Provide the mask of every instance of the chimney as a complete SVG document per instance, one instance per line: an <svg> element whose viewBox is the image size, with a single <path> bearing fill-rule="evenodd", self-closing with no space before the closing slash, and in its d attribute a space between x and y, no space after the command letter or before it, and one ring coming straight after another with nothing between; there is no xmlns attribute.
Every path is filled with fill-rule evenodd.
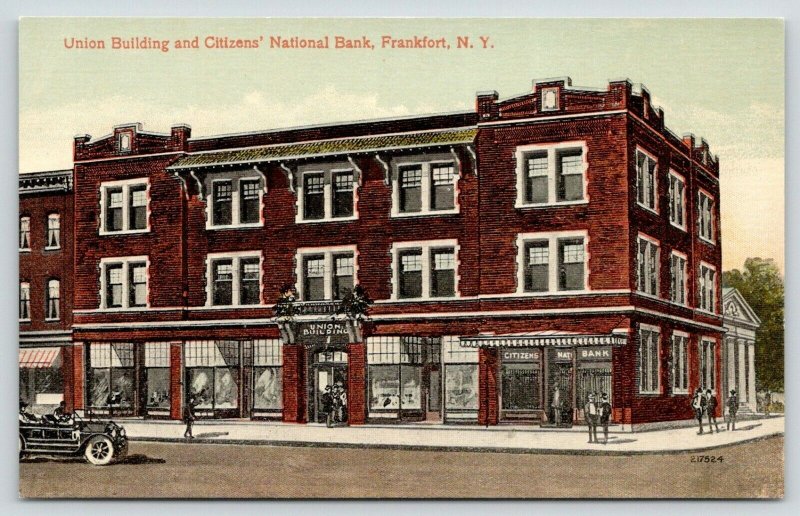
<svg viewBox="0 0 800 516"><path fill-rule="evenodd" d="M499 98L499 95L497 91L482 91L476 93L476 110L480 121L488 120L497 116L498 112L496 103Z"/></svg>
<svg viewBox="0 0 800 516"><path fill-rule="evenodd" d="M171 127L171 144L175 149L184 151L188 150L188 141L191 136L191 128L188 124L180 123L181 124L176 124Z"/></svg>
<svg viewBox="0 0 800 516"><path fill-rule="evenodd" d="M610 103L609 108L626 108L629 104L630 98L632 94L632 84L629 79L626 78L609 81L609 85L608 90L610 94Z"/></svg>

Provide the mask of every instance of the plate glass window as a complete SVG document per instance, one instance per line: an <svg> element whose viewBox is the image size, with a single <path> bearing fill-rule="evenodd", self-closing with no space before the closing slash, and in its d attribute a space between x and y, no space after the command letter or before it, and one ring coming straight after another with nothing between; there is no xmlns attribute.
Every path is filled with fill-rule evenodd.
<svg viewBox="0 0 800 516"><path fill-rule="evenodd" d="M304 218L312 220L321 219L325 216L324 174L320 173L304 174Z"/></svg>
<svg viewBox="0 0 800 516"><path fill-rule="evenodd" d="M232 225L232 181L218 181L213 183L213 221L215 225Z"/></svg>
<svg viewBox="0 0 800 516"><path fill-rule="evenodd" d="M559 264L559 290L580 290L584 289L584 266L585 256L583 239L560 239L558 242Z"/></svg>
<svg viewBox="0 0 800 516"><path fill-rule="evenodd" d="M46 234L47 248L60 248L60 215L56 213L48 214L47 225L47 236Z"/></svg>
<svg viewBox="0 0 800 516"><path fill-rule="evenodd" d="M399 253L400 268L400 288L399 297L404 298L417 298L422 296L422 249L414 249L412 250L406 250Z"/></svg>
<svg viewBox="0 0 800 516"><path fill-rule="evenodd" d="M422 168L420 164L415 166L405 167L400 169L400 211L404 213L419 212L422 208Z"/></svg>
<svg viewBox="0 0 800 516"><path fill-rule="evenodd" d="M27 282L21 282L19 288L19 320L30 320L30 284Z"/></svg>
<svg viewBox="0 0 800 516"><path fill-rule="evenodd" d="M24 216L19 218L19 250L30 250L30 217Z"/></svg>
<svg viewBox="0 0 800 516"><path fill-rule="evenodd" d="M46 318L50 320L57 320L60 316L60 281L56 279L48 280L46 296Z"/></svg>
<svg viewBox="0 0 800 516"><path fill-rule="evenodd" d="M170 369L169 342L145 342L145 369L146 391L147 398L146 403L147 410L169 410L170 406Z"/></svg>
<svg viewBox="0 0 800 516"><path fill-rule="evenodd" d="M354 197L353 199L354 185L354 177L352 172L333 173L333 218L344 217L349 217L353 215Z"/></svg>

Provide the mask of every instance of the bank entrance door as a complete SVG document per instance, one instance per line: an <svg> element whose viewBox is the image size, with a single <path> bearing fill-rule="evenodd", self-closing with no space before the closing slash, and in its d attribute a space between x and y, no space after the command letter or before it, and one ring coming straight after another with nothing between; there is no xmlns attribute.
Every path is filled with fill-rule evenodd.
<svg viewBox="0 0 800 516"><path fill-rule="evenodd" d="M571 362L552 362L549 364L548 399L549 423L561 426L571 426L573 417L573 367Z"/></svg>
<svg viewBox="0 0 800 516"><path fill-rule="evenodd" d="M327 409L323 404L323 395L327 387L331 387L331 393L345 392L343 395L339 394L333 408L336 415L334 419L337 423L347 423L348 370L347 355L344 351L322 351L314 354L311 366L311 383L312 391L309 406L309 422L325 423L327 419Z"/></svg>

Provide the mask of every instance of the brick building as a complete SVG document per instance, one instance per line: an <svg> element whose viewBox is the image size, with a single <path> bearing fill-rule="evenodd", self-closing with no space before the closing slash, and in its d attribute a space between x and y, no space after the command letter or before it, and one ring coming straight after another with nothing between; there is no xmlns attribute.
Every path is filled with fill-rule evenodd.
<svg viewBox="0 0 800 516"><path fill-rule="evenodd" d="M615 421L638 425L691 418L690 395L697 386L720 389L720 251L718 163L705 141L671 134L645 88L635 93L629 81L613 81L604 89L575 88L565 79L535 82L530 94L501 100L496 92L478 93L475 111L195 138L187 125L177 125L167 135L146 132L137 124L119 126L103 138L76 137L74 144L75 234L73 356L74 395L66 397L73 408L99 414L179 418L186 398L195 396L200 417L268 418L292 422L321 422L323 388L339 383L347 390L349 423L381 422L570 423L583 420L582 407L589 391L609 392ZM350 321L334 315L341 299L358 284L375 300L366 321ZM276 318L274 306L284 285L294 285L298 298L293 317Z"/></svg>
<svg viewBox="0 0 800 516"><path fill-rule="evenodd" d="M36 410L48 410L58 405L65 395L69 397L73 385L71 363L72 323L73 209L72 170L60 170L25 174L19 177L19 330L20 338L19 361L19 396Z"/></svg>

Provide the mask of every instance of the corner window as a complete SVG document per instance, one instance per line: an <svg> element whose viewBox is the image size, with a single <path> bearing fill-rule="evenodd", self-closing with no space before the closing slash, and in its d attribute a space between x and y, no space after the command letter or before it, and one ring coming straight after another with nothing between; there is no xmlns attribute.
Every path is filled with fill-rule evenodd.
<svg viewBox="0 0 800 516"><path fill-rule="evenodd" d="M138 257L110 258L101 260L101 308L110 309L139 308L148 306L148 260L146 256Z"/></svg>
<svg viewBox="0 0 800 516"><path fill-rule="evenodd" d="M686 213L685 190L685 182L684 178L673 171L670 171L669 178L670 208L670 221L673 226L686 230Z"/></svg>
<svg viewBox="0 0 800 516"><path fill-rule="evenodd" d="M48 280L46 296L46 320L58 320L60 317L60 281L56 279Z"/></svg>
<svg viewBox="0 0 800 516"><path fill-rule="evenodd" d="M262 225L263 179L258 177L246 177L245 174L252 174L252 170L216 174L214 179L210 180L210 198L208 202L206 229L225 229L241 227L250 227Z"/></svg>
<svg viewBox="0 0 800 516"><path fill-rule="evenodd" d="M639 235L638 242L637 265L637 291L654 296L659 296L659 271L660 251L658 242L643 235Z"/></svg>
<svg viewBox="0 0 800 516"><path fill-rule="evenodd" d="M352 220L356 218L356 207L357 199L356 192L358 187L357 174L348 164L342 163L308 165L297 171L301 179L298 200L299 207L296 222L315 221Z"/></svg>
<svg viewBox="0 0 800 516"><path fill-rule="evenodd" d="M714 241L714 218L713 214L714 210L714 200L710 195L702 191L698 192L698 232L701 239L713 243Z"/></svg>
<svg viewBox="0 0 800 516"><path fill-rule="evenodd" d="M674 331L672 338L671 360L672 394L688 394L688 335Z"/></svg>
<svg viewBox="0 0 800 516"><path fill-rule="evenodd" d="M457 193L458 172L451 156L445 155L433 155L398 159L393 165L394 169L392 217L454 213L458 213ZM449 157L440 161L445 156Z"/></svg>
<svg viewBox="0 0 800 516"><path fill-rule="evenodd" d="M716 270L713 266L703 263L700 264L698 278L698 285L699 309L716 314Z"/></svg>
<svg viewBox="0 0 800 516"><path fill-rule="evenodd" d="M670 301L683 305L687 305L686 286L686 273L687 259L685 255L673 251L670 257L670 275L671 279L670 288Z"/></svg>
<svg viewBox="0 0 800 516"><path fill-rule="evenodd" d="M56 249L60 248L60 215L56 213L48 214L47 224L46 249Z"/></svg>
<svg viewBox="0 0 800 516"><path fill-rule="evenodd" d="M641 325L639 332L639 394L658 394L660 391L660 364L659 355L660 331L657 327L645 325Z"/></svg>
<svg viewBox="0 0 800 516"><path fill-rule="evenodd" d="M30 251L30 217L26 216L22 216L19 220L19 251Z"/></svg>
<svg viewBox="0 0 800 516"><path fill-rule="evenodd" d="M352 291L356 281L356 251L355 246L345 246L334 248L314 248L298 249L298 268L297 275L300 288L298 293L301 300L306 301L341 300Z"/></svg>
<svg viewBox="0 0 800 516"><path fill-rule="evenodd" d="M147 179L137 179L121 181L109 182L101 184L101 216L102 222L100 234L145 232L149 230L149 183Z"/></svg>
<svg viewBox="0 0 800 516"><path fill-rule="evenodd" d="M657 203L658 196L656 171L657 163L654 157L651 156L640 149L636 149L637 196L637 200L638 204L654 212L658 212Z"/></svg>
<svg viewBox="0 0 800 516"><path fill-rule="evenodd" d="M394 260L394 299L414 299L451 298L457 296L457 253L458 247L455 241L442 241L412 242L395 243L392 249Z"/></svg>
<svg viewBox="0 0 800 516"><path fill-rule="evenodd" d="M222 253L209 255L207 261L207 276L208 280L207 306L245 306L261 304L261 252L247 252L230 254Z"/></svg>
<svg viewBox="0 0 800 516"><path fill-rule="evenodd" d="M581 203L587 201L586 186L586 172L588 168L585 142L571 142L557 145L531 145L519 147L516 152L517 168L517 198L516 207L560 204Z"/></svg>
<svg viewBox="0 0 800 516"><path fill-rule="evenodd" d="M27 282L20 282L19 289L19 321L29 321L31 317L30 308L30 284Z"/></svg>
<svg viewBox="0 0 800 516"><path fill-rule="evenodd" d="M587 290L587 268L586 247L588 239L585 232L558 232L554 233L538 233L520 234L517 238L518 293L536 293L582 291Z"/></svg>

